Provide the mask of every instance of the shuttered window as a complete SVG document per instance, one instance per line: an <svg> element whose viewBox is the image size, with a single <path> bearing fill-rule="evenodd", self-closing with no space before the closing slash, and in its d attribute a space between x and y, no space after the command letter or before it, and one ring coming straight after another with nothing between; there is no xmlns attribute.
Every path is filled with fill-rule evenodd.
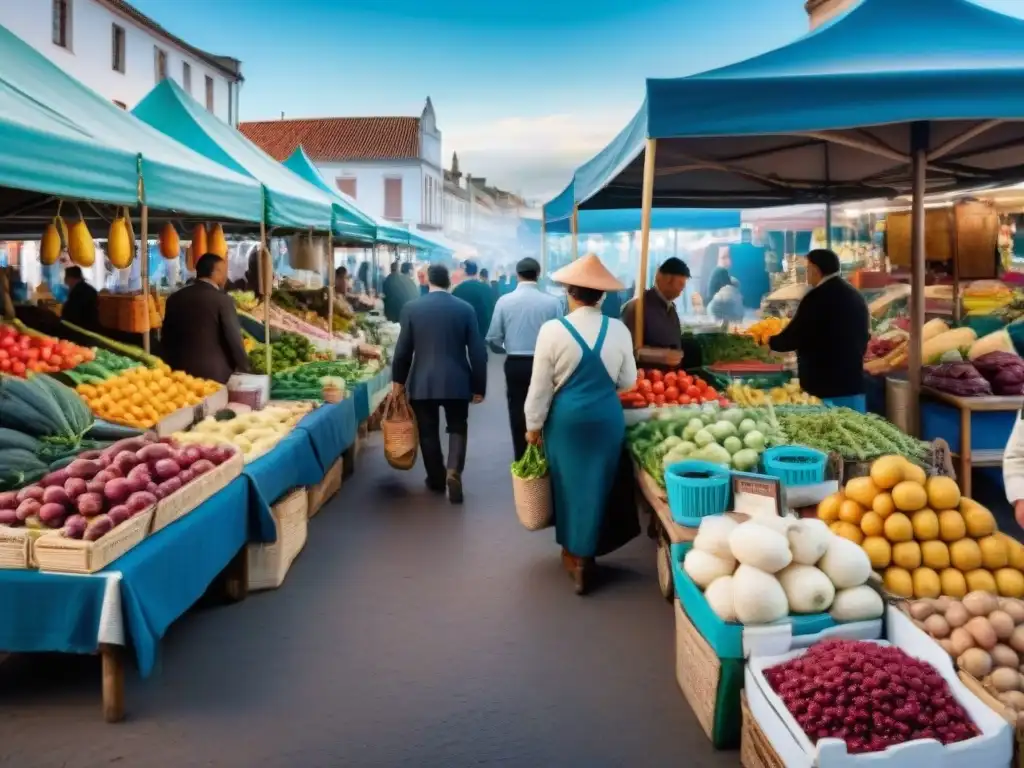
<svg viewBox="0 0 1024 768"><path fill-rule="evenodd" d="M185 91L190 94L192 93L192 74L191 65L187 62L183 62L182 77L182 84Z"/></svg>
<svg viewBox="0 0 1024 768"><path fill-rule="evenodd" d="M337 186L340 191L354 199L357 199L357 179L353 177L337 177L336 182Z"/></svg>
<svg viewBox="0 0 1024 768"><path fill-rule="evenodd" d="M401 221L403 218L402 201L402 178L384 178L384 218L394 221Z"/></svg>
<svg viewBox="0 0 1024 768"><path fill-rule="evenodd" d="M57 45L64 48L71 49L71 0L52 0L52 42Z"/></svg>

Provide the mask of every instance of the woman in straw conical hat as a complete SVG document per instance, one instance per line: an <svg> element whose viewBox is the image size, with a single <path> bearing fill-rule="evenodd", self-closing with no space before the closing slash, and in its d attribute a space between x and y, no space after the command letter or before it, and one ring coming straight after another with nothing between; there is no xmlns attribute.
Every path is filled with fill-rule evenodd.
<svg viewBox="0 0 1024 768"><path fill-rule="evenodd" d="M543 445L549 465L552 487L557 541L562 547L562 562L574 581L577 594L584 594L595 558L621 547L640 532L633 501L630 465L624 453L625 421L617 393L634 385L637 373L631 335L622 321L602 315L600 304L605 293L624 289L622 284L590 253L551 275L553 281L566 287L569 311L566 317L544 323L538 336L533 371L525 408L528 442Z"/></svg>

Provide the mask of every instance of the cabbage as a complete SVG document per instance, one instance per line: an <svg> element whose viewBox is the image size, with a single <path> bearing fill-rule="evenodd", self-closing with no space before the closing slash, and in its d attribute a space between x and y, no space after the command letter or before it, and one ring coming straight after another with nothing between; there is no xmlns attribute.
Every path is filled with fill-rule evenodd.
<svg viewBox="0 0 1024 768"><path fill-rule="evenodd" d="M684 441L678 446L673 450L677 452L681 452L684 456L688 456L692 453L697 450L697 446L695 443L688 441Z"/></svg>
<svg viewBox="0 0 1024 768"><path fill-rule="evenodd" d="M756 430L763 434L761 435L767 434L770 430L769 426L766 421L761 420L756 421Z"/></svg>
<svg viewBox="0 0 1024 768"><path fill-rule="evenodd" d="M723 447L712 442L690 456L691 459L703 461L728 467L732 463L732 458L727 450Z"/></svg>
<svg viewBox="0 0 1024 768"><path fill-rule="evenodd" d="M759 456L756 450L748 448L736 452L731 458L733 467L738 471L749 472L756 469L759 461Z"/></svg>
<svg viewBox="0 0 1024 768"><path fill-rule="evenodd" d="M709 425L708 430L713 436L717 442L721 443L727 438L737 434L736 428L734 424L728 421L718 421L713 424Z"/></svg>
<svg viewBox="0 0 1024 768"><path fill-rule="evenodd" d="M744 448L741 438L734 436L730 436L724 440L723 445L730 454L734 454L743 449Z"/></svg>
<svg viewBox="0 0 1024 768"><path fill-rule="evenodd" d="M699 418L692 418L687 424L683 431L682 436L684 440L693 440L696 433L703 429L705 425Z"/></svg>
<svg viewBox="0 0 1024 768"><path fill-rule="evenodd" d="M707 429L702 429L694 435L693 441L698 447L703 448L715 442L715 439L711 432Z"/></svg>
<svg viewBox="0 0 1024 768"><path fill-rule="evenodd" d="M761 432L756 430L746 434L743 438L744 445L748 448L759 452L765 450L765 437Z"/></svg>
<svg viewBox="0 0 1024 768"><path fill-rule="evenodd" d="M682 438L674 435L670 435L663 440L659 445L659 449L664 451L675 448L678 445L683 442Z"/></svg>
<svg viewBox="0 0 1024 768"><path fill-rule="evenodd" d="M719 420L731 423L735 426L737 426L743 421L745 417L742 409L735 408L731 408L720 411Z"/></svg>
<svg viewBox="0 0 1024 768"><path fill-rule="evenodd" d="M742 436L757 429L755 421L746 417L739 424L737 428L739 435Z"/></svg>

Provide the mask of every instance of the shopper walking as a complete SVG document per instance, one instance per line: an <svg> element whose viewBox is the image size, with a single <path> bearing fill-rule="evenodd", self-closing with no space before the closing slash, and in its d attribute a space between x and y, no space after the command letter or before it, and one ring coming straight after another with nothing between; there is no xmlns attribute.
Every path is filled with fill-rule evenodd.
<svg viewBox="0 0 1024 768"><path fill-rule="evenodd" d="M533 258L525 258L517 264L518 285L515 291L498 299L486 338L488 343L505 351L506 359L504 364L509 418L516 461L523 456L527 447L525 405L532 375L535 350L540 329L548 320L557 319L562 313L559 299L540 290L537 283L541 267Z"/></svg>
<svg viewBox="0 0 1024 768"><path fill-rule="evenodd" d="M390 275L383 281L382 291L384 295L383 304L385 318L390 322L399 322L404 305L419 295L416 287L408 277L399 271L399 262L395 261L390 265Z"/></svg>
<svg viewBox="0 0 1024 768"><path fill-rule="evenodd" d="M486 335L490 326L495 304L494 296L489 286L478 278L478 268L475 262L467 261L463 267L467 278L453 288L452 295L470 304L474 310L481 339Z"/></svg>
<svg viewBox="0 0 1024 768"><path fill-rule="evenodd" d="M640 533L634 504L630 463L624 451L625 420L617 392L634 385L637 372L630 333L622 322L602 315L599 304L604 293L624 288L592 253L556 272L551 278L567 287L570 312L566 317L544 323L537 340L532 377L525 408L529 443L544 445L551 476L557 541L562 547L562 563L574 581L578 595L586 592L595 557L612 552Z"/></svg>
<svg viewBox="0 0 1024 768"><path fill-rule="evenodd" d="M393 390L396 395L406 392L417 421L422 458L427 475L425 484L434 492L443 493L447 490L450 501L457 504L463 501L463 476L468 444L468 412L470 403L482 403L486 392L486 352L472 307L448 293L450 278L447 267L433 264L427 271L429 293L406 304L401 317L401 328L392 363ZM440 413L443 409L449 437L447 463L441 446L440 435Z"/></svg>
<svg viewBox="0 0 1024 768"><path fill-rule="evenodd" d="M863 360L870 337L870 315L863 296L841 277L839 257L832 250L818 249L807 253L807 280L811 288L801 301L792 320L782 332L769 340L769 347L776 352L797 352L800 384L803 390L831 405L848 407L861 412L866 412Z"/></svg>

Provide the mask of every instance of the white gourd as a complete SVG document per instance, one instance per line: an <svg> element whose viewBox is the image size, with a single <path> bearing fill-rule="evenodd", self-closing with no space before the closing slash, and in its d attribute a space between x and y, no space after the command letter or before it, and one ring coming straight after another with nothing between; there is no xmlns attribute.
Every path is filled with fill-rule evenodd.
<svg viewBox="0 0 1024 768"><path fill-rule="evenodd" d="M704 595L707 602L719 619L725 622L736 622L737 618L735 609L733 593L733 576L721 576L713 581L706 589Z"/></svg>
<svg viewBox="0 0 1024 768"><path fill-rule="evenodd" d="M739 563L757 568L767 573L777 573L793 561L788 540L784 535L769 527L752 522L746 522L737 526L729 536L730 550Z"/></svg>
<svg viewBox="0 0 1024 768"><path fill-rule="evenodd" d="M720 558L701 550L691 549L686 555L683 562L684 570L701 589L706 589L717 577L731 575L736 565L735 560Z"/></svg>
<svg viewBox="0 0 1024 768"><path fill-rule="evenodd" d="M836 593L834 585L824 573L814 566L794 563L781 571L777 577L786 595L791 613L809 614L826 612L832 604Z"/></svg>
<svg viewBox="0 0 1024 768"><path fill-rule="evenodd" d="M795 518L787 516L769 515L758 515L752 522L769 528L772 530L785 536L800 522Z"/></svg>
<svg viewBox="0 0 1024 768"><path fill-rule="evenodd" d="M871 563L865 551L857 544L845 538L832 534L829 541L827 550L817 565L828 577L837 589L845 589L859 586L866 583L871 573Z"/></svg>
<svg viewBox="0 0 1024 768"><path fill-rule="evenodd" d="M802 520L788 532L788 539L793 557L793 562L805 565L813 565L821 559L827 550L830 539L833 535L824 521L814 518L809 518Z"/></svg>
<svg viewBox="0 0 1024 768"><path fill-rule="evenodd" d="M722 558L733 559L729 544L729 536L739 524L731 518L718 515L703 518L694 541L694 548Z"/></svg>
<svg viewBox="0 0 1024 768"><path fill-rule="evenodd" d="M830 612L832 618L839 622L865 621L880 618L884 611L884 606L881 596L872 588L866 585L862 585L846 589L839 590L836 594Z"/></svg>
<svg viewBox="0 0 1024 768"><path fill-rule="evenodd" d="M772 575L751 566L741 564L733 576L732 586L734 606L738 620L746 625L756 625L772 623L786 617L790 611L785 592L777 579Z"/></svg>

